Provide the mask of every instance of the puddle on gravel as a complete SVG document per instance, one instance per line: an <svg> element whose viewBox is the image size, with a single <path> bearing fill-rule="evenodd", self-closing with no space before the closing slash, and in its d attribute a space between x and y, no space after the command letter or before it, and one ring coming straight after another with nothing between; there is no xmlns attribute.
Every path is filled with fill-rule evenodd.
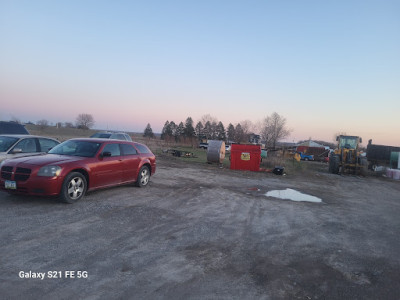
<svg viewBox="0 0 400 300"><path fill-rule="evenodd" d="M285 190L273 190L266 193L265 196L273 197L277 198L290 200L295 201L300 201L318 203L323 202L320 198L302 193L292 189L288 188Z"/></svg>

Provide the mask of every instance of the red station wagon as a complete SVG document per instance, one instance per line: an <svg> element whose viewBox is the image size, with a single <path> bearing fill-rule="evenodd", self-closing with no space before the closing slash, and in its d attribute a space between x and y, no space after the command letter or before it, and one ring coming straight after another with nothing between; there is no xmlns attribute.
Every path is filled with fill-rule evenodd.
<svg viewBox="0 0 400 300"><path fill-rule="evenodd" d="M2 162L0 166L1 173L0 180L0 189L12 193L41 196L60 196L61 200L68 203L73 203L82 198L87 190L93 190L123 184L134 183L141 188L149 184L150 176L154 174L156 169L156 161L155 156L146 145L134 142L104 139L85 138L87 139L71 139L56 146L46 154L38 156L9 159Z"/></svg>

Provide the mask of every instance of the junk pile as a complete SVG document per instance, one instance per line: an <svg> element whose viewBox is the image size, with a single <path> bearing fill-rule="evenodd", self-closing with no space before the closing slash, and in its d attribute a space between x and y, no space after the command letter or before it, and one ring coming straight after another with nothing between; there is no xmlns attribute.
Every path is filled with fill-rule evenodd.
<svg viewBox="0 0 400 300"><path fill-rule="evenodd" d="M163 153L171 154L172 156L179 157L185 157L194 158L196 157L195 154L191 152L178 149L166 149L168 150L163 150Z"/></svg>
<svg viewBox="0 0 400 300"><path fill-rule="evenodd" d="M392 169L388 168L387 170L386 168L386 177L396 180L400 180L400 170L398 169Z"/></svg>
<svg viewBox="0 0 400 300"><path fill-rule="evenodd" d="M385 145L380 145L372 144L372 140L369 140L367 147L367 156L369 163L370 169L374 169L375 166L386 166L390 165L392 169L400 168L399 163L399 159L398 159L400 151L400 147L389 146Z"/></svg>

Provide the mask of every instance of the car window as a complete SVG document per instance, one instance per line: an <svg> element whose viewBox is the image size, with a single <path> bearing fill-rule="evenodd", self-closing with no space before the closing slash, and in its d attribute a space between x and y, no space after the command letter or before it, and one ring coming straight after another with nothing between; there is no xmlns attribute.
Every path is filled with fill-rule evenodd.
<svg viewBox="0 0 400 300"><path fill-rule="evenodd" d="M103 149L102 153L106 152L110 152L111 154L111 156L119 156L121 155L120 150L119 144L107 144Z"/></svg>
<svg viewBox="0 0 400 300"><path fill-rule="evenodd" d="M96 133L92 135L91 138L110 138L111 134L107 133Z"/></svg>
<svg viewBox="0 0 400 300"><path fill-rule="evenodd" d="M83 141L69 140L58 145L49 151L50 154L69 155L73 156L92 157L96 154L101 144L101 143Z"/></svg>
<svg viewBox="0 0 400 300"><path fill-rule="evenodd" d="M127 134L124 134L126 140L128 141L132 141L131 137Z"/></svg>
<svg viewBox="0 0 400 300"><path fill-rule="evenodd" d="M119 145L121 146L123 156L124 155L132 155L137 154L137 151L136 150L132 145L128 144L123 144Z"/></svg>
<svg viewBox="0 0 400 300"><path fill-rule="evenodd" d="M126 140L125 135L123 134L116 134L116 137L115 138L119 140Z"/></svg>
<svg viewBox="0 0 400 300"><path fill-rule="evenodd" d="M144 145L139 144L135 144L136 148L138 149L140 153L151 153L151 151Z"/></svg>
<svg viewBox="0 0 400 300"><path fill-rule="evenodd" d="M28 153L37 152L37 147L35 138L27 138L22 140L15 145L13 149L17 149L17 148L22 150L22 153Z"/></svg>
<svg viewBox="0 0 400 300"><path fill-rule="evenodd" d="M19 139L17 138L4 136L0 136L0 152L5 152Z"/></svg>
<svg viewBox="0 0 400 300"><path fill-rule="evenodd" d="M55 146L59 144L56 141L48 139L43 138L39 138L40 150L42 152L47 152L51 149L55 147Z"/></svg>

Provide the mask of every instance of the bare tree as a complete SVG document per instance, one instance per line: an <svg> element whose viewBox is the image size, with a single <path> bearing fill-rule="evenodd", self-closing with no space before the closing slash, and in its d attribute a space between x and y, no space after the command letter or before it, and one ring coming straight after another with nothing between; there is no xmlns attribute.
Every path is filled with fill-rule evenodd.
<svg viewBox="0 0 400 300"><path fill-rule="evenodd" d="M76 119L76 124L77 128L82 129L89 129L93 127L95 123L93 116L91 114L87 114L85 113L83 114L79 114L77 118Z"/></svg>
<svg viewBox="0 0 400 300"><path fill-rule="evenodd" d="M47 127L48 127L49 123L48 120L44 119L42 119L38 121L37 120L36 125L38 125L41 130L42 130Z"/></svg>
<svg viewBox="0 0 400 300"><path fill-rule="evenodd" d="M203 125L205 125L208 121L211 125L213 123L217 124L218 122L217 118L214 117L209 114L206 114L202 116L200 120Z"/></svg>
<svg viewBox="0 0 400 300"><path fill-rule="evenodd" d="M256 129L256 127L252 121L248 120L243 120L245 121L241 121L240 124L243 131L243 138L247 143L249 140L250 135L255 133Z"/></svg>
<svg viewBox="0 0 400 300"><path fill-rule="evenodd" d="M22 124L21 121L21 120L14 116L12 116L10 120L10 122L19 123L17 124Z"/></svg>
<svg viewBox="0 0 400 300"><path fill-rule="evenodd" d="M269 116L264 119L261 130L260 129L262 139L265 141L266 145L275 148L277 142L282 139L290 135L291 130L286 127L286 119L278 114L279 113L274 112Z"/></svg>

